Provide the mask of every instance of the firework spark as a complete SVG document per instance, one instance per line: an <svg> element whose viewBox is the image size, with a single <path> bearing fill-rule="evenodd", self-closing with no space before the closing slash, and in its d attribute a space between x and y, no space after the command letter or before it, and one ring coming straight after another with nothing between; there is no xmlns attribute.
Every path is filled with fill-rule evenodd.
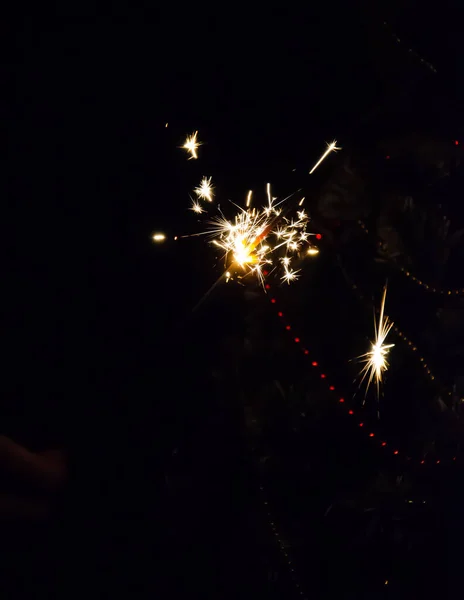
<svg viewBox="0 0 464 600"><path fill-rule="evenodd" d="M263 272L265 265L272 265L277 261L281 262L283 270L282 280L289 283L298 279L301 269L295 270L290 267L291 256L298 256L304 245L308 246L308 238L310 233L305 230L310 219L304 210L297 211L297 218L289 219L282 215L282 211L279 207L286 199L279 202L271 194L270 184L267 184L267 205L261 209L249 208L251 197L251 191L248 195L245 209L240 207L233 221L228 220L222 212L210 222L210 233L213 238L213 244L225 251L224 257L229 273L235 274L239 278L249 274L255 275L264 284Z"/></svg>
<svg viewBox="0 0 464 600"><path fill-rule="evenodd" d="M199 186L194 189L194 190L197 195L199 199L208 200L206 201L213 202L213 195L214 188L211 183L212 177L206 178L208 177L203 177Z"/></svg>
<svg viewBox="0 0 464 600"><path fill-rule="evenodd" d="M377 385L377 396L379 396L380 386L382 382L382 375L388 369L389 365L387 361L387 357L390 350L395 344L384 344L393 324L386 315L384 318L384 312L387 288L385 285L383 294L378 325L374 314L375 342L371 342L371 350L359 357L365 364L360 373L362 376L360 387L366 377L368 377L366 389L366 395L372 381L375 380Z"/></svg>
<svg viewBox="0 0 464 600"><path fill-rule="evenodd" d="M284 275L280 279L289 284L293 281L299 278L299 272L302 270L295 270L297 271L287 268L289 267L284 267Z"/></svg>
<svg viewBox="0 0 464 600"><path fill-rule="evenodd" d="M191 154L189 160L193 158L194 159L198 158L197 151L198 147L203 144L197 141L198 130L191 135L187 136L186 140L182 148L186 150Z"/></svg>
<svg viewBox="0 0 464 600"><path fill-rule="evenodd" d="M205 212L205 211L201 205L198 201L192 199L191 201L192 203L190 209L191 210L197 214L201 214Z"/></svg>
<svg viewBox="0 0 464 600"><path fill-rule="evenodd" d="M157 242L158 243L164 242L166 239L166 238L165 234L161 233L154 233L152 237L153 241Z"/></svg>
<svg viewBox="0 0 464 600"><path fill-rule="evenodd" d="M318 161L313 167L308 174L312 174L323 161L331 152L335 152L342 149L341 148L336 146L336 141L335 139L332 143L328 144L327 143L327 148Z"/></svg>

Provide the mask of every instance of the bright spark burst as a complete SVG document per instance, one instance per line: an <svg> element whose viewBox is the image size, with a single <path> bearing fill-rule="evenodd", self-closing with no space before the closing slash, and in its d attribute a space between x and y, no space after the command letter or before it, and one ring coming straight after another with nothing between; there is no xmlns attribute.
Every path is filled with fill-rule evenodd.
<svg viewBox="0 0 464 600"><path fill-rule="evenodd" d="M271 194L270 184L266 184L268 204L261 209L250 208L251 192L247 196L247 209L238 207L238 212L233 221L228 220L222 212L210 222L210 231L213 238L213 244L225 251L224 257L230 279L232 273L240 278L248 274L254 275L264 284L264 265L273 265L275 261L280 261L283 269L282 280L289 283L299 278L301 269L295 270L290 267L291 257L299 255L310 234L305 230L310 219L304 210L297 211L297 218L289 219L282 215L282 211L279 207L285 200L278 202Z"/></svg>
<svg viewBox="0 0 464 600"><path fill-rule="evenodd" d="M366 390L366 394L373 379L375 379L377 386L377 396L379 396L380 385L382 382L382 375L388 369L389 365L387 361L387 357L390 350L395 344L384 344L393 324L386 315L384 318L384 312L387 288L385 285L383 294L378 325L374 314L375 342L371 342L371 350L359 357L365 364L360 373L362 376L360 387L367 376L368 378Z"/></svg>
<svg viewBox="0 0 464 600"><path fill-rule="evenodd" d="M313 167L308 174L312 174L323 161L331 152L335 152L342 149L340 148L342 147L337 147L336 144L336 140L333 141L333 142L329 144L327 142L327 148L318 161Z"/></svg>
<svg viewBox="0 0 464 600"><path fill-rule="evenodd" d="M182 148L188 151L191 155L189 160L193 158L196 159L198 158L197 151L198 147L203 144L197 141L198 130L191 135L187 136L186 140Z"/></svg>
<svg viewBox="0 0 464 600"><path fill-rule="evenodd" d="M214 188L211 183L212 177L206 178L208 177L203 177L199 186L194 189L195 193L197 194L198 198L206 200L212 203L213 199L213 194Z"/></svg>
<svg viewBox="0 0 464 600"><path fill-rule="evenodd" d="M285 268L284 275L280 279L290 284L290 282L295 280L299 278L299 274L298 273L302 270L297 270L295 271L286 267Z"/></svg>
<svg viewBox="0 0 464 600"><path fill-rule="evenodd" d="M192 204L190 208L190 210L191 210L197 214L201 214L205 211L199 202L195 200L192 200Z"/></svg>

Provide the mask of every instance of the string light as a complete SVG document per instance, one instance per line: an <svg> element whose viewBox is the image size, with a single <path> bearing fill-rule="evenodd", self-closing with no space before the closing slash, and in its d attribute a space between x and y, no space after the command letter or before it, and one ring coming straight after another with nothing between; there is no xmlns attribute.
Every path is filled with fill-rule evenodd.
<svg viewBox="0 0 464 600"><path fill-rule="evenodd" d="M393 262L390 263L390 264L401 271L403 274L416 284L420 286L424 289L432 293L450 296L460 296L464 295L464 288L458 289L447 289L434 286L425 282L419 278L415 276L407 269ZM358 219L358 224L363 231L367 234L370 232L364 222Z"/></svg>
<svg viewBox="0 0 464 600"><path fill-rule="evenodd" d="M402 273L412 281L423 288L430 292L439 294L443 295L454 296L459 296L464 295L464 288L460 289L449 289L439 288L431 285L424 282L420 279L411 274L410 271L399 265L395 265Z"/></svg>
<svg viewBox="0 0 464 600"><path fill-rule="evenodd" d="M373 443L378 444L381 448L385 449L389 448L387 442L383 440L378 440L378 437L375 432L371 430L367 430L367 436ZM347 407L343 397L338 397L338 404L345 408L349 416L355 416L355 411L351 408ZM335 391L335 386L327 381L327 375L324 373L320 373L320 377L326 382L328 390L331 392ZM301 337L293 338L293 341L299 345L305 356L309 356L309 351L303 346L301 346ZM315 368L320 368L319 364L317 360L311 359L311 365ZM417 459L417 464L422 465L426 463L425 456L420 459ZM391 451L392 456L398 456L402 453L397 449ZM443 460L435 458L432 462L437 465L443 464ZM362 430L366 430L364 421L360 421L358 425ZM409 462L414 462L408 455L404 458ZM453 463L457 463L457 457L453 456L451 460ZM291 326L287 324L285 327L287 331L291 329ZM280 311L277 313L279 317L283 316ZM415 345L412 349L417 352ZM431 371L428 368L427 371Z"/></svg>
<svg viewBox="0 0 464 600"><path fill-rule="evenodd" d="M429 62L425 60L415 51L411 48L408 48L408 53L412 56L416 58L423 66L428 68L432 72L436 75L437 71L436 68ZM392 31L387 22L384 21L384 26L388 31L396 43L401 46L403 45L399 37Z"/></svg>
<svg viewBox="0 0 464 600"><path fill-rule="evenodd" d="M265 491L262 483L259 487L263 500L263 504L266 508L266 513L268 517L268 522L270 527L279 546L281 552L289 570L291 579L300 596L306 600L307 600L307 597L301 589L301 586L297 577L296 576L292 561L287 550L288 544L285 544L275 525L275 521L269 509L269 502L266 497Z"/></svg>

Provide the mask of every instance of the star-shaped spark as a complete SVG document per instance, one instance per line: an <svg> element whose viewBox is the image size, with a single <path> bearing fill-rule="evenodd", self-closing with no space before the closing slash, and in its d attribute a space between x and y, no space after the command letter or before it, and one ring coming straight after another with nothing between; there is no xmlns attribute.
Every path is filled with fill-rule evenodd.
<svg viewBox="0 0 464 600"><path fill-rule="evenodd" d="M371 350L359 357L365 364L360 373L362 376L360 387L367 376L368 378L366 389L366 395L372 380L375 380L377 385L377 396L379 396L380 386L383 374L389 367L387 360L388 353L395 344L386 344L384 343L393 325L387 316L384 317L384 312L387 289L385 285L382 301L378 326L374 314L375 342L371 342Z"/></svg>
<svg viewBox="0 0 464 600"><path fill-rule="evenodd" d="M281 278L281 279L289 284L299 278L299 274L300 270L296 270L289 269L286 265L285 268L284 274Z"/></svg>
<svg viewBox="0 0 464 600"><path fill-rule="evenodd" d="M193 158L196 159L198 158L197 151L198 147L203 144L197 141L198 130L191 135L187 136L186 140L182 148L188 151L191 155L189 160Z"/></svg>
<svg viewBox="0 0 464 600"><path fill-rule="evenodd" d="M201 214L206 211L204 211L204 210L198 201L192 200L192 204L190 208L190 210L191 210L197 214Z"/></svg>
<svg viewBox="0 0 464 600"><path fill-rule="evenodd" d="M194 189L194 190L197 195L199 199L203 199L212 202L213 198L213 194L214 188L211 183L212 177L206 178L208 177L203 177L199 186Z"/></svg>

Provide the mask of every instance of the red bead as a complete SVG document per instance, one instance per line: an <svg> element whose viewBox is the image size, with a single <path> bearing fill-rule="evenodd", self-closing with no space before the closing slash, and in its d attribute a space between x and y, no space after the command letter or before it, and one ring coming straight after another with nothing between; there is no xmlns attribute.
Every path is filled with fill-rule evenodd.
<svg viewBox="0 0 464 600"><path fill-rule="evenodd" d="M421 459L420 464L425 464L425 462L426 461L422 460Z"/></svg>
<svg viewBox="0 0 464 600"><path fill-rule="evenodd" d="M398 449L397 451L396 449L394 452L395 455L398 455L399 453Z"/></svg>
<svg viewBox="0 0 464 600"><path fill-rule="evenodd" d="M438 460L437 459L436 464L440 464L440 462L442 461Z"/></svg>
<svg viewBox="0 0 464 600"><path fill-rule="evenodd" d="M276 303L276 299L274 298L272 298L271 301L271 303L275 304Z"/></svg>
<svg viewBox="0 0 464 600"><path fill-rule="evenodd" d="M289 326L288 324L286 327L286 330L290 330L291 328L290 324Z"/></svg>
<svg viewBox="0 0 464 600"><path fill-rule="evenodd" d="M359 423L359 426L362 427L364 426L364 423Z"/></svg>
<svg viewBox="0 0 464 600"><path fill-rule="evenodd" d="M283 313L282 312L278 312L278 316L281 317L283 317Z"/></svg>
<svg viewBox="0 0 464 600"><path fill-rule="evenodd" d="M459 145L459 141L458 140L454 140L456 141L454 142L457 147Z"/></svg>
<svg viewBox="0 0 464 600"><path fill-rule="evenodd" d="M370 433L369 436L369 437L373 437L376 435L374 433Z"/></svg>
<svg viewBox="0 0 464 600"><path fill-rule="evenodd" d="M300 342L300 338L296 337L295 336L294 340L297 344L298 343Z"/></svg>
<svg viewBox="0 0 464 600"><path fill-rule="evenodd" d="M329 385L329 390L332 391L336 390L335 389L335 387L331 385L330 387Z"/></svg>
<svg viewBox="0 0 464 600"><path fill-rule="evenodd" d="M353 410L349 410L348 413L348 414L353 415L354 414Z"/></svg>
<svg viewBox="0 0 464 600"><path fill-rule="evenodd" d="M270 273L266 270L263 270L263 275L266 276Z"/></svg>
<svg viewBox="0 0 464 600"><path fill-rule="evenodd" d="M316 233L316 239L320 240L321 238L322 240L322 236L319 232L317 235Z"/></svg>
<svg viewBox="0 0 464 600"><path fill-rule="evenodd" d="M306 355L310 354L309 353L309 352L306 348L304 351L305 356Z"/></svg>
<svg viewBox="0 0 464 600"><path fill-rule="evenodd" d="M384 448L387 444L386 442L382 442L381 444Z"/></svg>
<svg viewBox="0 0 464 600"><path fill-rule="evenodd" d="M325 374L321 374L320 376L323 380L324 378L325 380L326 376Z"/></svg>
<svg viewBox="0 0 464 600"><path fill-rule="evenodd" d="M390 157L388 154L386 157L387 160L391 158Z"/></svg>
<svg viewBox="0 0 464 600"><path fill-rule="evenodd" d="M269 290L271 286L268 284L266 284L265 287L265 289Z"/></svg>
<svg viewBox="0 0 464 600"><path fill-rule="evenodd" d="M345 402L344 398L340 398L339 401L339 403L344 403Z"/></svg>
<svg viewBox="0 0 464 600"><path fill-rule="evenodd" d="M312 364L313 367L319 366L318 365L317 361L313 361Z"/></svg>

